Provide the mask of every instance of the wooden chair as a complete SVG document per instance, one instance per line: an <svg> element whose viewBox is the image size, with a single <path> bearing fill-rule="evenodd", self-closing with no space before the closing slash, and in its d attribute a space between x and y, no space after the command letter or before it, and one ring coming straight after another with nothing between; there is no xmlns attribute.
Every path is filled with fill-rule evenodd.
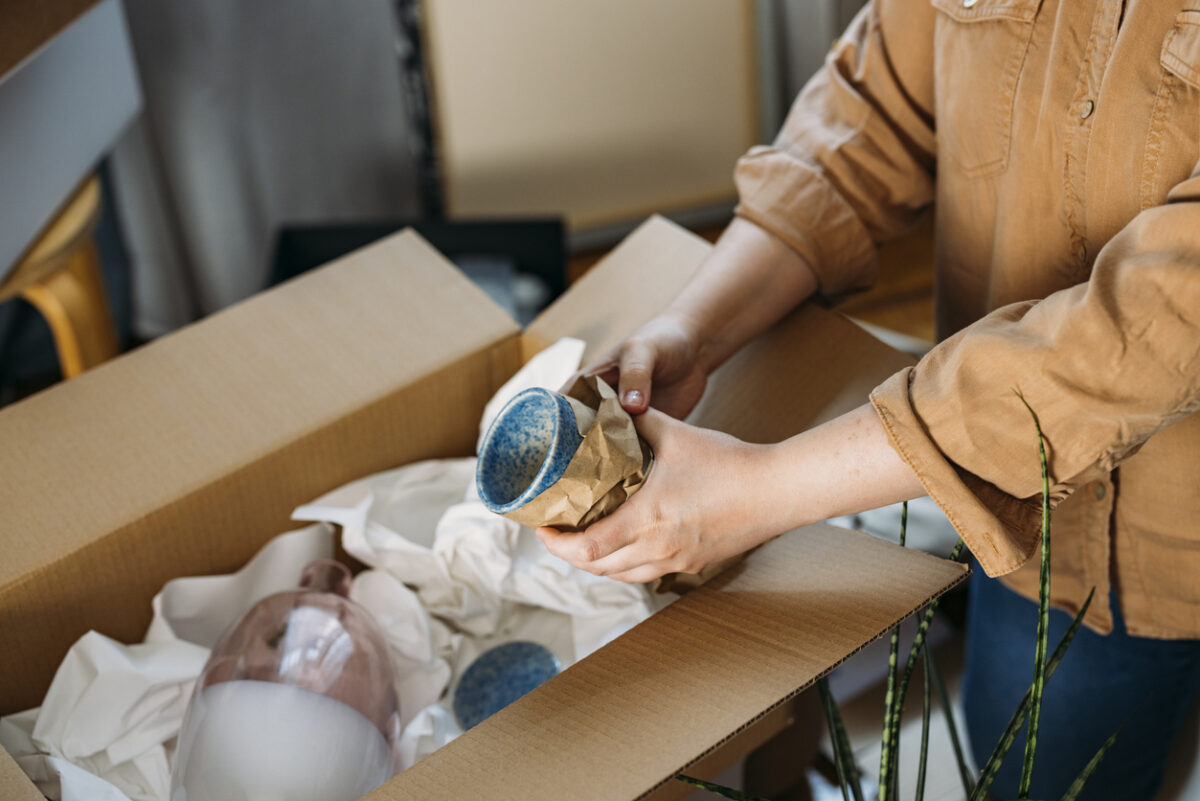
<svg viewBox="0 0 1200 801"><path fill-rule="evenodd" d="M98 179L93 176L71 197L8 276L0 282L0 302L19 295L38 309L50 326L64 378L70 378L118 354L117 338L102 279L100 264L93 237L100 211L100 189Z"/></svg>

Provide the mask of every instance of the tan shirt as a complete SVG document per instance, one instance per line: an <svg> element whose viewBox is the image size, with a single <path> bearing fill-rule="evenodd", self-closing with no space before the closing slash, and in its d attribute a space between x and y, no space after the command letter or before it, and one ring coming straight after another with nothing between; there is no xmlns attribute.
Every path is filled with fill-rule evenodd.
<svg viewBox="0 0 1200 801"><path fill-rule="evenodd" d="M1200 637L1200 415L1200 285L1200 0L880 0L864 9L795 104L774 146L754 148L738 163L739 213L785 240L812 264L828 297L865 287L875 279L874 244L904 232L927 206L934 205L939 345L916 366L880 385L871 396L891 439L990 575L1012 573L1007 580L1027 596L1036 597L1040 512L1039 460L1033 424L1016 391L1038 412L1047 439L1053 498L1053 600L1064 609L1076 611L1093 585L1098 593L1087 623L1104 632L1113 625L1106 598L1114 586L1131 634L1168 638Z"/></svg>

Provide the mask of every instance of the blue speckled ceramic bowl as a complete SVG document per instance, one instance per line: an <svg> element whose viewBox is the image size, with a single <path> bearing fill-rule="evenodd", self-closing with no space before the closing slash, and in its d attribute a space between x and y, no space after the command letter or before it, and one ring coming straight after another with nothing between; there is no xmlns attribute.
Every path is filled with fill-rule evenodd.
<svg viewBox="0 0 1200 801"><path fill-rule="evenodd" d="M479 497L491 511L502 514L518 509L559 480L582 441L572 407L563 395L541 388L531 388L518 394L504 407L484 437L477 464L476 481Z"/></svg>
<svg viewBox="0 0 1200 801"><path fill-rule="evenodd" d="M469 729L537 687L560 672L561 665L551 651L534 642L519 641L504 644L485 651L465 671L455 692L453 704L455 714L464 729Z"/></svg>

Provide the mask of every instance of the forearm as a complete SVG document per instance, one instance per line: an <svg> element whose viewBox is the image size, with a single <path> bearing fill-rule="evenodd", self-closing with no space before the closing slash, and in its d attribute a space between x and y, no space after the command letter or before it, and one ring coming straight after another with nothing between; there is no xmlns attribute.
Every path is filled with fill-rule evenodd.
<svg viewBox="0 0 1200 801"><path fill-rule="evenodd" d="M750 222L736 217L722 235L713 251L664 314L678 319L693 335L699 346L698 357L705 372L709 373L745 344L764 331L816 291L817 278L805 260L782 241Z"/></svg>
<svg viewBox="0 0 1200 801"><path fill-rule="evenodd" d="M614 512L580 533L563 533L548 527L537 530L550 552L587 571L631 582L644 582L673 571L696 572L711 562L745 551L785 531L830 517L855 512L921 496L925 492L910 469L894 452L872 407L865 406L781 443L770 445L751 444L718 432L692 427L652 408L638 417L638 431L656 452L656 464L644 488Z"/></svg>
<svg viewBox="0 0 1200 801"><path fill-rule="evenodd" d="M870 404L864 404L853 411L775 445L763 446L758 456L760 508L772 508L772 528L778 532L832 517L851 514L923 496L926 492L916 475L891 446L882 424Z"/></svg>

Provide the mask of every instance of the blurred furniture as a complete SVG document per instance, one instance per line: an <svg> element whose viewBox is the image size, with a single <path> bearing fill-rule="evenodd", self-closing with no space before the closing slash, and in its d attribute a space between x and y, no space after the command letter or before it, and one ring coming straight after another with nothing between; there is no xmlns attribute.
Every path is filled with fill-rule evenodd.
<svg viewBox="0 0 1200 801"><path fill-rule="evenodd" d="M23 257L68 196L90 175L139 110L141 99L130 43L119 0L45 0L35 3L5 3L0 26L0 139L0 160L4 178L0 189L0 279L4 278Z"/></svg>
<svg viewBox="0 0 1200 801"><path fill-rule="evenodd" d="M45 318L51 329L64 378L70 378L116 355L118 351L117 338L106 296L93 235L100 212L100 188L98 179L93 176L74 194L25 255L0 283L0 302L18 296L33 304Z"/></svg>
<svg viewBox="0 0 1200 801"><path fill-rule="evenodd" d="M534 219L459 221L414 218L360 223L331 223L316 225L287 225L279 231L275 246L270 284L274 285L333 260L410 225L443 255L458 267L518 322L526 325L547 304L564 292L567 283L564 223L556 218Z"/></svg>
<svg viewBox="0 0 1200 801"><path fill-rule="evenodd" d="M48 322L63 375L69 377L117 353L117 339L103 289L93 235L100 213L100 187L92 174L141 107L141 97L120 0L42 0L36 3L6 3L0 28L0 158L4 175L0 194L0 301L20 297L32 304ZM0 395L15 387L37 388L53 365L46 331L31 311L16 303L7 305L2 322L4 363L0 365Z"/></svg>
<svg viewBox="0 0 1200 801"><path fill-rule="evenodd" d="M511 259L521 271L535 275L544 282L552 297L557 297L566 289L565 254L565 233L562 221L556 218L505 220L452 221L414 218L372 222L287 225L280 229L276 242L270 284L275 285L342 256L410 225L447 259L456 263L465 256L498 255Z"/></svg>
<svg viewBox="0 0 1200 801"><path fill-rule="evenodd" d="M278 229L286 224L352 222L416 216L415 172L398 60L393 0L288 3L205 0L201 2L124 1L145 102L144 112L114 151L110 163L115 209L128 250L135 303L133 330L142 340L155 337L263 290L269 278L272 242Z"/></svg>
<svg viewBox="0 0 1200 801"><path fill-rule="evenodd" d="M750 0L662 0L652 3L630 0L590 3L530 0L493 4L461 0L429 0L424 3L424 45L432 91L433 124L446 213L449 218L553 214L566 217L573 247L584 246L652 212L668 213L691 225L704 217L727 216L735 198L732 173L735 160L762 138L754 3Z"/></svg>

